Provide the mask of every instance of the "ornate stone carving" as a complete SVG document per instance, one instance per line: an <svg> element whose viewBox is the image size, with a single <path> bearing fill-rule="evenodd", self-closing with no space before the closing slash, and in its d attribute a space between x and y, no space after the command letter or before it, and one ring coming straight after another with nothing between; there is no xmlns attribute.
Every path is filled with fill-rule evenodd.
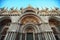
<svg viewBox="0 0 60 40"><path fill-rule="evenodd" d="M26 8L20 8L20 10L17 10L19 9L12 7L12 9L11 7L9 11L8 8L2 7L4 8L0 8L0 12L1 14L4 13L6 14L6 11L9 15L9 13L13 14L11 13L15 14L16 12L16 14L21 13L19 14L24 13L24 11L29 10L33 10L35 13L40 14L46 15L49 14L60 14L60 12L59 8L55 7L53 10L52 7L50 11L49 8L45 7L45 10L43 7L41 10L38 8L34 8L30 5Z"/></svg>

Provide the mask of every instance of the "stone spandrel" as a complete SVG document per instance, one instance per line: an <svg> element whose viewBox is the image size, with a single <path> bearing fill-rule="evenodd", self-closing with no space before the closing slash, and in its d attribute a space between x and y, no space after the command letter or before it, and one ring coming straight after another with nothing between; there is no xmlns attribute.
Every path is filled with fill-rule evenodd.
<svg viewBox="0 0 60 40"><path fill-rule="evenodd" d="M8 31L15 32L17 32L19 29L19 25L15 23L12 23L10 26Z"/></svg>
<svg viewBox="0 0 60 40"><path fill-rule="evenodd" d="M47 23L42 23L40 27L41 28L41 32L52 32L52 30L49 24Z"/></svg>
<svg viewBox="0 0 60 40"><path fill-rule="evenodd" d="M18 21L20 17L21 16L12 16L10 17L12 22L15 23L13 22L18 22Z"/></svg>
<svg viewBox="0 0 60 40"><path fill-rule="evenodd" d="M40 16L43 22L48 23L49 17L50 16Z"/></svg>

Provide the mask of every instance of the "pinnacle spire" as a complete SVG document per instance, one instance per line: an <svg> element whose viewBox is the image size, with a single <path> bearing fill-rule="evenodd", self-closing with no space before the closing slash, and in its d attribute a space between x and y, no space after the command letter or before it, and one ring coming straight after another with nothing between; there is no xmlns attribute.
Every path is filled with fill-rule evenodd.
<svg viewBox="0 0 60 40"><path fill-rule="evenodd" d="M28 7L29 8L33 7L29 4Z"/></svg>

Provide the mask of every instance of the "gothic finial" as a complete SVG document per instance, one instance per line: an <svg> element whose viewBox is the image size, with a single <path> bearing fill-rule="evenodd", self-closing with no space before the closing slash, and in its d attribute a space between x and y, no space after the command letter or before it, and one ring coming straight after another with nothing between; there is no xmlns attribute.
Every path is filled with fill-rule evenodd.
<svg viewBox="0 0 60 40"><path fill-rule="evenodd" d="M36 9L39 10L39 8Z"/></svg>
<svg viewBox="0 0 60 40"><path fill-rule="evenodd" d="M8 7L6 7L6 10L8 10Z"/></svg>
<svg viewBox="0 0 60 40"><path fill-rule="evenodd" d="M29 8L32 7L30 4L28 6Z"/></svg>
<svg viewBox="0 0 60 40"><path fill-rule="evenodd" d="M49 10L47 9L49 8L45 7L46 10Z"/></svg>
<svg viewBox="0 0 60 40"><path fill-rule="evenodd" d="M41 10L43 10L43 7L41 7Z"/></svg>
<svg viewBox="0 0 60 40"><path fill-rule="evenodd" d="M17 10L17 7L14 9Z"/></svg>
<svg viewBox="0 0 60 40"><path fill-rule="evenodd" d="M2 11L6 8L4 7L0 9L2 10L0 11Z"/></svg>
<svg viewBox="0 0 60 40"><path fill-rule="evenodd" d="M59 8L57 7L55 7L55 10L59 10Z"/></svg>
<svg viewBox="0 0 60 40"><path fill-rule="evenodd" d="M24 9L22 8L21 6L20 10Z"/></svg>
<svg viewBox="0 0 60 40"><path fill-rule="evenodd" d="M11 8L10 9L10 10L14 10L14 7L13 7Z"/></svg>

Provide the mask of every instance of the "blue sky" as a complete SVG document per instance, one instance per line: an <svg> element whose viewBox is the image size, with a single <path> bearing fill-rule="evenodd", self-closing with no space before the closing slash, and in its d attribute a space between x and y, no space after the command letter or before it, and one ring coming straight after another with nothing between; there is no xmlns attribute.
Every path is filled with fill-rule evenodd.
<svg viewBox="0 0 60 40"><path fill-rule="evenodd" d="M42 7L46 7L51 8L52 7L56 7L60 8L60 0L0 0L0 8L3 7L9 7L7 8L15 7L16 9L16 7L20 8L23 7L23 8L28 6L29 5L34 6L32 7L37 7L41 8Z"/></svg>

